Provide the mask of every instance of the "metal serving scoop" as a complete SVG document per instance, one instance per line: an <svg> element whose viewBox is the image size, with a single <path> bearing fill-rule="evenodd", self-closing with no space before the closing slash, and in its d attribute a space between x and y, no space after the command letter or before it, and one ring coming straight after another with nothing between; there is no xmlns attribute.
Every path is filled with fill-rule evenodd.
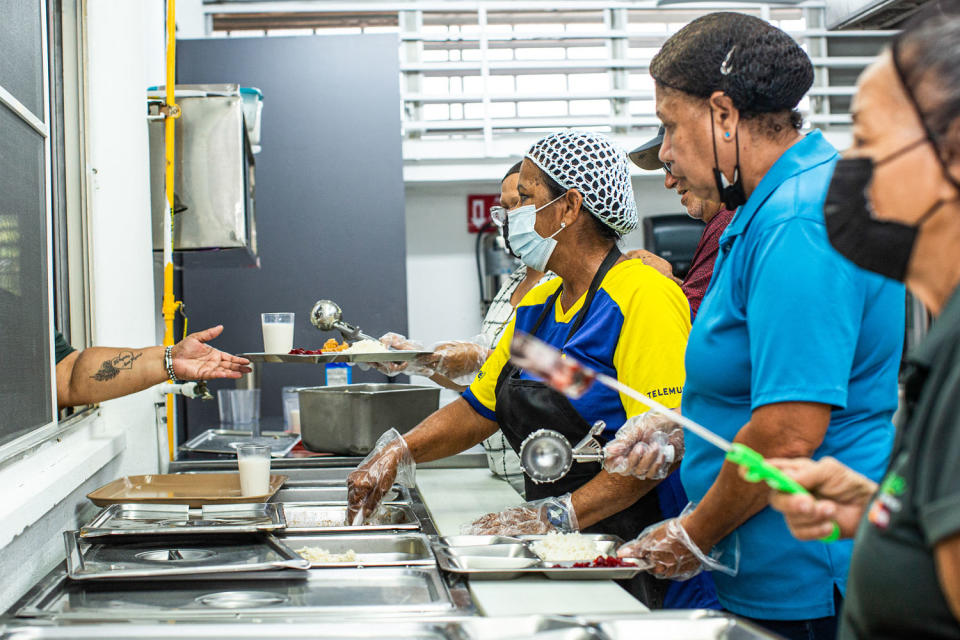
<svg viewBox="0 0 960 640"><path fill-rule="evenodd" d="M550 483L562 478L570 471L574 462L603 462L602 446L594 437L602 432L606 426L604 421L596 421L584 438L572 447L566 437L556 431L548 429L539 429L530 434L522 443L519 454L521 470L536 483Z"/></svg>
<svg viewBox="0 0 960 640"><path fill-rule="evenodd" d="M360 328L343 321L341 307L331 300L321 299L314 304L310 315L311 323L317 328L324 331L338 330L345 339L350 342L354 342L364 339L377 341L377 339L362 332Z"/></svg>

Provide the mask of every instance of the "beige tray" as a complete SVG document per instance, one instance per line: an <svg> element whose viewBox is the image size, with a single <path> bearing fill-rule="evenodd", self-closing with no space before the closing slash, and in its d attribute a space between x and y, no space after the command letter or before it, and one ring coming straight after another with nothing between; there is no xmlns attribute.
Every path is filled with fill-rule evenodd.
<svg viewBox="0 0 960 640"><path fill-rule="evenodd" d="M239 473L201 473L197 474L159 474L130 476L118 479L86 495L97 506L130 503L151 503L186 504L195 507L212 504L259 503L268 501L281 487L288 477L284 475L271 475L268 493L260 495L241 495Z"/></svg>

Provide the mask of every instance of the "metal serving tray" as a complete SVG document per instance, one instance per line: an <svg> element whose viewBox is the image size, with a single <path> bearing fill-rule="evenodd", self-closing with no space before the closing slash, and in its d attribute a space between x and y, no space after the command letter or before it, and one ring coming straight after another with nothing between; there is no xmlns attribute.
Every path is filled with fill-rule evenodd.
<svg viewBox="0 0 960 640"><path fill-rule="evenodd" d="M448 572L465 575L477 580L507 580L531 574L539 574L551 579L566 580L617 580L634 578L643 567L573 567L571 562L542 561L533 551L532 544L545 536L524 535L513 538L498 536L451 536L444 539L437 539L434 548L439 567ZM597 534L582 534L596 542L599 555L612 555L624 541L617 536ZM452 541L454 545L444 544L442 540ZM485 542L475 538L492 538Z"/></svg>
<svg viewBox="0 0 960 640"><path fill-rule="evenodd" d="M232 574L236 576L251 577L258 571L286 569L306 569L310 564L272 535L207 538L199 545L194 538L168 538L161 540L113 541L109 544L81 541L77 531L65 531L67 576L75 580L112 580L138 578L150 578L156 580L173 579L204 574Z"/></svg>
<svg viewBox="0 0 960 640"><path fill-rule="evenodd" d="M332 554L343 554L350 550L355 551L356 559L351 561L333 562L315 562L304 556L310 563L311 568L381 567L394 566L435 566L436 562L427 538L420 534L394 534L390 535L376 534L288 536L282 539L287 546L298 554L305 547L315 547L320 548Z"/></svg>
<svg viewBox="0 0 960 640"><path fill-rule="evenodd" d="M418 357L433 354L429 351L399 350L382 353L372 353L350 354L339 352L334 352L317 355L271 354L261 352L245 353L239 355L253 362L282 363L294 363L298 364L309 363L319 364L334 363L374 363L405 362L414 360Z"/></svg>
<svg viewBox="0 0 960 640"><path fill-rule="evenodd" d="M279 505L273 503L256 504L205 505L200 509L191 509L188 505L170 504L117 504L106 507L96 517L80 530L79 534L84 540L125 536L179 535L192 534L237 534L273 531L286 527L283 512Z"/></svg>
<svg viewBox="0 0 960 640"><path fill-rule="evenodd" d="M270 446L272 457L281 458L285 456L299 443L301 438L299 434L277 431L264 431L254 441L251 431L219 429L209 429L178 447L180 451L191 452L198 452L236 455L236 447L240 444L260 444Z"/></svg>
<svg viewBox="0 0 960 640"><path fill-rule="evenodd" d="M337 486L317 486L311 487L299 486L280 489L269 502L292 503L336 503L347 504L348 498L345 483ZM410 503L409 489L400 485L396 485L384 495L383 501L389 503Z"/></svg>
<svg viewBox="0 0 960 640"><path fill-rule="evenodd" d="M255 617L258 622L273 618L307 617L325 615L337 620L348 618L368 620L371 616L449 613L453 608L450 593L436 568L409 568L321 569L296 572L302 579L292 580L238 581L225 579L200 582L193 580L168 581L159 589L156 584L142 582L104 583L96 588L62 581L55 582L29 599L16 614L21 617L37 617L58 622L89 620L98 621L176 620L178 624L191 620L221 619L233 622L242 617ZM316 637L317 629L315 621L312 634ZM254 637L264 637L259 631Z"/></svg>
<svg viewBox="0 0 960 640"><path fill-rule="evenodd" d="M349 533L375 533L389 531L420 531L421 523L411 507L405 504L384 504L381 508L381 514L371 523L356 526L346 523L347 506L343 504L288 503L283 505L287 534L314 533L336 534ZM339 525L315 524L330 522L344 523Z"/></svg>

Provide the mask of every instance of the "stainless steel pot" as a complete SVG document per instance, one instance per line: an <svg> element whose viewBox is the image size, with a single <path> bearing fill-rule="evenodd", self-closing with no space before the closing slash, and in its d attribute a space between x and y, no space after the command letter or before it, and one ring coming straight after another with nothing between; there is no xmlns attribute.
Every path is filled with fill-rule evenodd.
<svg viewBox="0 0 960 640"><path fill-rule="evenodd" d="M351 385L303 388L299 391L302 441L305 448L311 451L353 455L365 455L371 450L381 434L391 428L397 429L401 434L408 431L438 408L440 388L405 384L353 384Z"/></svg>

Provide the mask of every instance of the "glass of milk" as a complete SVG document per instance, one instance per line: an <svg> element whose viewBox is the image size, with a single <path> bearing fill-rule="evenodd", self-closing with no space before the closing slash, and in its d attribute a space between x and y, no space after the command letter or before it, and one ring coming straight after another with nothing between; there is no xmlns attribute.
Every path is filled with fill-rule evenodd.
<svg viewBox="0 0 960 640"><path fill-rule="evenodd" d="M271 448L265 445L246 444L236 446L241 489L241 496L262 496L269 492Z"/></svg>
<svg viewBox="0 0 960 640"><path fill-rule="evenodd" d="M294 330L294 313L261 313L264 348L264 353L275 354L286 354L293 348Z"/></svg>

